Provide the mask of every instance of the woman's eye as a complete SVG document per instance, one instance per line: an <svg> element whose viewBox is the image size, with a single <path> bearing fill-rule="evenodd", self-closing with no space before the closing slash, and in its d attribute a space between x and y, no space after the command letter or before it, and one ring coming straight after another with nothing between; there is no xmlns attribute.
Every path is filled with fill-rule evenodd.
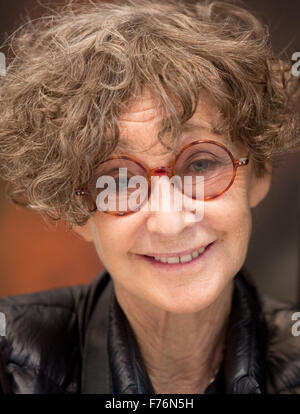
<svg viewBox="0 0 300 414"><path fill-rule="evenodd" d="M190 164L190 169L195 172L204 172L202 173L213 171L216 167L217 169L217 163L211 160L205 159L200 159L202 160L197 160Z"/></svg>
<svg viewBox="0 0 300 414"><path fill-rule="evenodd" d="M128 186L129 180L129 178L121 177L110 175L110 176L113 180L115 185L112 185L106 182L101 185L97 186L95 185L96 188L98 193L104 191L111 193L117 192L122 192L126 190ZM103 178L103 175L99 176Z"/></svg>
<svg viewBox="0 0 300 414"><path fill-rule="evenodd" d="M124 178L120 177L122 178L117 177L116 179L115 177L116 189L119 190L125 189L129 186L128 185L129 180L126 178Z"/></svg>

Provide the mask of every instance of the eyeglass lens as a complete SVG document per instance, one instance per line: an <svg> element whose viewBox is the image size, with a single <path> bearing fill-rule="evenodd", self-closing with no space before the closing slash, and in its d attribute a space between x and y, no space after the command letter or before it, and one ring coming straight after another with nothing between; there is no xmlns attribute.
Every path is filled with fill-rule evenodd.
<svg viewBox="0 0 300 414"><path fill-rule="evenodd" d="M222 147L212 143L197 143L185 149L177 158L174 168L174 174L181 179L173 181L179 183L181 191L184 191L184 195L192 198L197 199L197 177L203 177L204 191L204 199L210 199L216 197L225 191L232 181L234 170L234 164L232 159L228 152ZM101 163L98 167L90 189L94 203L98 206L98 198L101 194L107 198L106 210L118 214L118 212L130 210L130 199L139 187L141 181L147 185L141 187L136 201L139 208L142 206L149 196L147 182L148 184L148 172L143 167L133 160L117 158ZM98 181L106 176L105 185Z"/></svg>

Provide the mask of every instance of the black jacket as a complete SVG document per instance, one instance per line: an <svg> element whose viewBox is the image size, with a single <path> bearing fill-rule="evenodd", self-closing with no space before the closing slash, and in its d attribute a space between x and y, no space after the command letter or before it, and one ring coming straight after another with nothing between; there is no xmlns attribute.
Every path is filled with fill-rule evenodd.
<svg viewBox="0 0 300 414"><path fill-rule="evenodd" d="M154 392L151 382L144 367L136 339L124 313L117 302L111 277L107 272L103 272L91 285L68 287L30 294L0 298L0 311L6 315L6 335L0 338L0 388L2 393L28 394L85 393L110 394L114 393L137 394L150 394ZM300 393L300 336L292 336L291 324L296 323L290 318L297 310L258 296L256 289L240 272L235 278L235 285L232 306L226 340L226 349L223 362L215 381L206 389L206 393Z"/></svg>

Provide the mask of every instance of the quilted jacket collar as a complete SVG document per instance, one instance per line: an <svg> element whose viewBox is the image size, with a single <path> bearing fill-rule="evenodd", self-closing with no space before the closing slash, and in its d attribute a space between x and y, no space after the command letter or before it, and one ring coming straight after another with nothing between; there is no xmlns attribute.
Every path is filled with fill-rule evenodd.
<svg viewBox="0 0 300 414"><path fill-rule="evenodd" d="M131 328L124 313L118 303L115 294L112 280L107 273L106 285L100 300L96 304L89 323L83 357L82 388L82 393L105 393L146 394L154 393L153 387L144 367L138 346ZM226 341L226 347L222 369L223 381L218 381L226 389L217 389L216 392L235 393L264 393L264 358L265 348L263 343L265 324L261 314L260 304L255 289L240 272L235 278L234 293Z"/></svg>

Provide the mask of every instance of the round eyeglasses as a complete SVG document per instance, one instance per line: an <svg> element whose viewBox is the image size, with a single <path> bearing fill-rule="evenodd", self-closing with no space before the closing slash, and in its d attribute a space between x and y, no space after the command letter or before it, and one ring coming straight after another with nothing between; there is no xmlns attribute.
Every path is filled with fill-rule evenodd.
<svg viewBox="0 0 300 414"><path fill-rule="evenodd" d="M170 178L175 177L181 179L179 182L185 181L189 183L180 188L184 195L194 199L199 199L197 188L197 177L202 177L203 181L203 185L202 200L207 201L217 198L229 190L235 179L238 167L245 166L249 163L249 155L239 159L235 159L229 149L224 145L218 142L210 140L196 140L183 147L176 156L171 165L157 167L150 169L142 162L130 156L124 155L114 156L100 163L97 168L93 178L87 186L76 189L75 195L80 196L87 196L93 203L95 207L91 209L91 212L99 210L112 215L121 216L131 214L141 209L145 202L149 199L151 192L152 177L165 175ZM129 184L137 177L144 180L147 185L147 191L139 192L139 201L136 207L132 209L129 205L130 198L137 187ZM97 202L98 197L102 195L105 190L105 197L110 195L114 197L114 201L108 208L102 209ZM106 177L107 183L111 182L113 185L114 194L107 193L107 187L99 186L99 178ZM126 175L120 173L120 171L126 172ZM185 179L189 176L189 181Z"/></svg>

